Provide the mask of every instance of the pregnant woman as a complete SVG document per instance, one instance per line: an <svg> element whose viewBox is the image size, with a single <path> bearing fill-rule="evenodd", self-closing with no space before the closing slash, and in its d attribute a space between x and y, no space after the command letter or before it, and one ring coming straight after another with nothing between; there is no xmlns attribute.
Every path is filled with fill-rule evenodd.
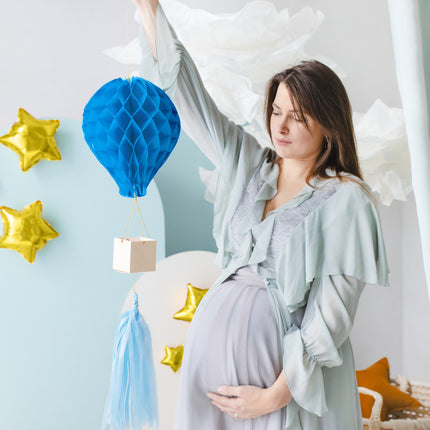
<svg viewBox="0 0 430 430"><path fill-rule="evenodd" d="M264 148L240 126L233 123L220 112L205 89L192 59L177 38L157 0L134 0L142 19L142 76L162 87L170 96L178 109L184 130L209 158L219 171L215 196L213 233L218 247L217 262L224 271L200 303L189 330L185 347L174 430L282 430L361 430L362 426L353 355L349 337L361 293L367 284L388 285L388 270L382 233L377 210L368 185L363 181L356 150L350 103L342 82L330 68L317 61L303 62L276 75L268 82L266 104L266 124L273 148Z"/></svg>

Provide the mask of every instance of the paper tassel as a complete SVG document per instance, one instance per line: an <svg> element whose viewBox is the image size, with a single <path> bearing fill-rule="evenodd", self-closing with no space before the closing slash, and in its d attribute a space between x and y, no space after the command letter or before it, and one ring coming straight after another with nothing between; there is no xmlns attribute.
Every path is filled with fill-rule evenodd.
<svg viewBox="0 0 430 430"><path fill-rule="evenodd" d="M152 344L149 328L138 309L138 297L135 292L133 308L123 313L116 333L113 354L113 358L110 383L103 419L102 430L129 430L158 429L158 407L155 372L153 363Z"/></svg>

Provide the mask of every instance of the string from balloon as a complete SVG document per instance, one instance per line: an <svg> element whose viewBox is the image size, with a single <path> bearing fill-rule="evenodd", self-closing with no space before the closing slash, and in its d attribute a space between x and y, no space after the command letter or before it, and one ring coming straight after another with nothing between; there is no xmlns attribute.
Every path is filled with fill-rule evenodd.
<svg viewBox="0 0 430 430"><path fill-rule="evenodd" d="M132 290L133 288L133 293L136 294L135 283L135 273L133 273L133 286Z"/></svg>
<svg viewBox="0 0 430 430"><path fill-rule="evenodd" d="M136 207L138 212L140 224L141 224L141 230L143 231L142 225L143 225L147 234L147 237L150 238L149 232L145 224L142 213L141 213L137 200L137 196L135 196L134 199L135 199Z"/></svg>
<svg viewBox="0 0 430 430"><path fill-rule="evenodd" d="M137 211L141 232L143 237L145 237L144 230L145 228L146 233L146 237L151 238L148 230L144 221L143 216L140 210L137 199L137 198L136 194L134 197L134 202L122 237L128 238L130 233L131 228L135 214Z"/></svg>
<svg viewBox="0 0 430 430"><path fill-rule="evenodd" d="M129 34L129 0L126 0L126 28L127 48L127 70L128 80L130 80L130 49L129 45L130 41Z"/></svg>

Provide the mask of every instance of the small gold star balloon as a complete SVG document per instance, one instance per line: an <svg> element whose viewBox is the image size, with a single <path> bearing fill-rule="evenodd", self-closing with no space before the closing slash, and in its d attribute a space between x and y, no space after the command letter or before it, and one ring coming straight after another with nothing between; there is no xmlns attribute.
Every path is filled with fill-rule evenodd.
<svg viewBox="0 0 430 430"><path fill-rule="evenodd" d="M0 213L4 226L4 234L0 238L0 248L7 248L12 249L18 252L26 258L30 263L34 262L36 255L36 251L41 249L45 245L47 241L56 238L59 234L41 217L42 211L42 205L41 201L37 201L25 207L21 212L4 206L0 206Z"/></svg>
<svg viewBox="0 0 430 430"><path fill-rule="evenodd" d="M192 284L188 283L187 285L188 291L185 306L173 316L176 319L190 322L193 318L195 312L200 302L206 293L207 293L208 289L200 289L193 286Z"/></svg>
<svg viewBox="0 0 430 430"><path fill-rule="evenodd" d="M181 345L175 348L165 346L165 356L161 362L163 364L170 366L174 372L177 372L180 367L182 363L184 349L183 345Z"/></svg>
<svg viewBox="0 0 430 430"><path fill-rule="evenodd" d="M18 122L13 124L8 133L0 137L0 142L7 147L17 153L20 158L20 166L23 172L28 170L42 159L53 160L61 160L61 155L55 143L54 135L60 124L58 120L39 120L35 118L23 109L21 107L18 111Z"/></svg>

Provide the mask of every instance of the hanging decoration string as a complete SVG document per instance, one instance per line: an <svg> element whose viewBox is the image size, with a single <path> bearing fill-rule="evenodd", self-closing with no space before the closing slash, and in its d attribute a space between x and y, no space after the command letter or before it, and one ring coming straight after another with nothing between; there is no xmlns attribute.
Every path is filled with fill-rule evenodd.
<svg viewBox="0 0 430 430"><path fill-rule="evenodd" d="M144 227L148 238L152 238L151 237L144 221L143 216L141 212L137 201L137 197L135 195L135 201L138 214L141 227L142 232L143 234L143 231L142 224Z"/></svg>
<svg viewBox="0 0 430 430"><path fill-rule="evenodd" d="M143 237L145 236L144 232L144 228L149 239L150 237L148 230L144 222L143 217L138 204L137 199L137 195L134 196L135 204L133 206L126 225L124 233L122 237L128 238L134 217L137 208L137 210L141 232ZM127 54L128 62L127 60L128 70L128 80L130 80L130 48L129 43L130 45L129 26L129 0L126 0L126 27L127 49Z"/></svg>
<svg viewBox="0 0 430 430"><path fill-rule="evenodd" d="M137 211L140 228L142 236L145 237L144 229L146 232L146 237L151 238L151 237L144 221L139 205L138 206L137 196L134 196L134 203L131 210L130 214L123 233L122 238L128 238L130 233L131 227L136 213Z"/></svg>
<svg viewBox="0 0 430 430"><path fill-rule="evenodd" d="M123 233L122 238L128 238L128 236L133 220L136 208L136 207L137 206L133 205L126 224L125 229Z"/></svg>
<svg viewBox="0 0 430 430"><path fill-rule="evenodd" d="M129 0L126 0L126 28L127 48L127 66L128 74L127 72L128 78L130 81L130 48L129 43L130 45L129 28Z"/></svg>

